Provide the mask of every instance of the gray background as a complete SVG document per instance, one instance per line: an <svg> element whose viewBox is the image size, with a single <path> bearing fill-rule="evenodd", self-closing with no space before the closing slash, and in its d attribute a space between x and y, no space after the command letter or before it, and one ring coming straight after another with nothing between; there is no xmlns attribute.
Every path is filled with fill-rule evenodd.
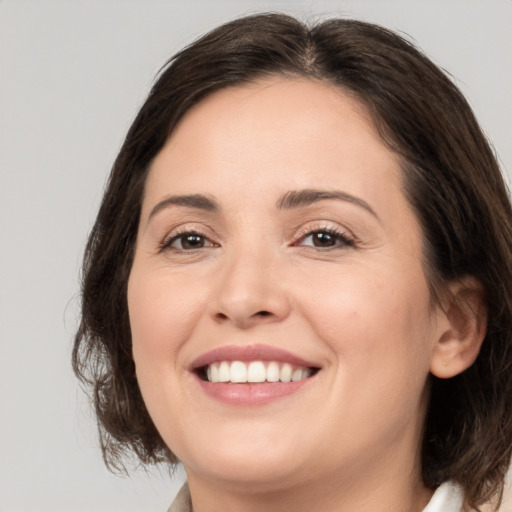
<svg viewBox="0 0 512 512"><path fill-rule="evenodd" d="M487 134L493 140L504 168L512 171L510 128L512 109L512 0L450 1L244 1L68 0L0 0L0 419L0 511L165 511L184 476L180 472L171 484L166 474L138 472L128 480L112 476L104 469L97 444L94 421L85 398L70 371L71 342L77 322L78 273L81 253L99 202L104 181L124 135L157 70L172 53L208 29L235 16L265 10L282 10L305 17L340 14L374 21L409 34L440 65L451 72L470 101Z"/></svg>

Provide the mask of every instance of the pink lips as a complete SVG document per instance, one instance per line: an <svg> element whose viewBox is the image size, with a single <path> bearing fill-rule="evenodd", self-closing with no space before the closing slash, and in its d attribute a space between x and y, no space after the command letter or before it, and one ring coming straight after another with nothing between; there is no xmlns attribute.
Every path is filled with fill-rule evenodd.
<svg viewBox="0 0 512 512"><path fill-rule="evenodd" d="M313 367L318 367L319 365L296 356L289 352L278 348L260 345L236 346L232 345L219 348L208 352L195 359L191 365L191 369L197 369L215 362L224 360L229 361L251 361L253 360L286 362L296 366Z"/></svg>
<svg viewBox="0 0 512 512"><path fill-rule="evenodd" d="M293 382L275 382L253 383L214 383L203 380L200 376L198 370L203 367L219 361L277 361L297 366L318 368L319 365L303 359L285 350L261 345L251 345L249 346L228 346L215 349L202 355L193 361L190 367L197 383L207 395L226 404L237 406L261 406L283 397L293 394L310 382L315 376Z"/></svg>

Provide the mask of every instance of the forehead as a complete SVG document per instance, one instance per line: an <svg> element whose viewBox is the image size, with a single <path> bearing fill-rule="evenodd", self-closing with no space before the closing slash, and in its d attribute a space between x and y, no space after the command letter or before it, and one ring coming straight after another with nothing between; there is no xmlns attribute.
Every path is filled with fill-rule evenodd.
<svg viewBox="0 0 512 512"><path fill-rule="evenodd" d="M225 88L210 95L188 111L174 130L167 144L168 149L179 150L208 150L213 152L217 149L231 150L233 155L237 155L240 142L245 143L245 153L258 143L266 142L265 148L253 147L259 160L266 154L260 149L282 149L282 154L292 145L295 152L299 142L320 143L319 137L323 142L318 148L329 149L323 145L334 141L337 147L343 147L345 138L352 146L357 141L363 145L370 139L380 142L372 120L365 107L351 95L330 83L301 78L293 79L274 77L247 84ZM344 138L337 138L341 129L344 133Z"/></svg>
<svg viewBox="0 0 512 512"><path fill-rule="evenodd" d="M226 88L212 94L188 111L175 129L164 147L154 160L150 169L148 188L153 188L152 183L157 175L166 174L168 179L185 177L190 185L204 186L206 181L213 185L220 175L231 170L236 170L231 179L238 177L242 179L267 172L271 172L300 186L301 177L314 175L319 181L331 181L335 172L340 177L356 169L362 179L365 172L393 174L393 180L401 180L399 158L383 144L365 107L352 96L330 83L300 78L275 77L248 84Z"/></svg>

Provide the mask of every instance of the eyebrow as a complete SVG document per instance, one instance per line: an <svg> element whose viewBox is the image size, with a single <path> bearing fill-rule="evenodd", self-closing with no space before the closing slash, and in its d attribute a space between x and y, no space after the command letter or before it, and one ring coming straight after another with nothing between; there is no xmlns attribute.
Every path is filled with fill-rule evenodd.
<svg viewBox="0 0 512 512"><path fill-rule="evenodd" d="M276 203L277 208L282 209L294 209L311 205L320 201L333 199L348 202L356 205L366 210L371 214L378 219L379 217L367 202L362 199L342 191L336 190L302 189L304 190L290 191L283 195Z"/></svg>
<svg viewBox="0 0 512 512"><path fill-rule="evenodd" d="M362 199L342 191L336 190L302 189L304 190L290 191L284 194L276 203L276 208L283 210L296 209L316 203L321 201L334 199L351 203L361 207L366 210L378 219L378 216L368 203ZM148 221L158 213L170 206L179 206L211 212L216 212L220 211L220 207L216 201L212 198L202 194L191 194L187 195L176 195L168 196L154 206L148 217Z"/></svg>
<svg viewBox="0 0 512 512"><path fill-rule="evenodd" d="M219 211L220 209L217 203L214 199L202 194L191 194L189 195L178 195L168 196L154 206L148 217L148 221L160 211L170 206L179 206L213 212Z"/></svg>

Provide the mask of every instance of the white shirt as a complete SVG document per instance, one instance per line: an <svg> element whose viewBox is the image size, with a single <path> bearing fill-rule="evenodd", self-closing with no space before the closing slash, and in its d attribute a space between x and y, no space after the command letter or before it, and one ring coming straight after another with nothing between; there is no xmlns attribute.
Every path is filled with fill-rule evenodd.
<svg viewBox="0 0 512 512"><path fill-rule="evenodd" d="M457 485L451 482L446 482L437 488L428 505L424 508L423 512L462 512L463 496L461 488Z"/></svg>

